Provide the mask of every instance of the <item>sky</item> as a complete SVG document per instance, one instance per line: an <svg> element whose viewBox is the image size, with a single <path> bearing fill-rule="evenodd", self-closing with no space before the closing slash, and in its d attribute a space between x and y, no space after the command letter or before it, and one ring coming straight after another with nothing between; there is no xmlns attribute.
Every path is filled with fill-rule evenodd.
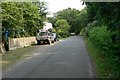
<svg viewBox="0 0 120 80"><path fill-rule="evenodd" d="M64 9L69 8L67 7L74 8L80 10L84 8L85 6L84 4L83 6L81 0L42 0L48 3L48 12L51 14L47 16L52 16L52 14Z"/></svg>

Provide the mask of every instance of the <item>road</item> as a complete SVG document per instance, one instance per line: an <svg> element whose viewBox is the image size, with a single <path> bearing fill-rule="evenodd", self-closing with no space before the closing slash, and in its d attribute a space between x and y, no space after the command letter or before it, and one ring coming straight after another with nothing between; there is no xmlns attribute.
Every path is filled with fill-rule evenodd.
<svg viewBox="0 0 120 80"><path fill-rule="evenodd" d="M60 41L51 45L39 45L33 46L33 56L26 59L17 63L5 73L3 73L3 77L6 78L92 78L96 77L96 72L92 62L86 50L83 40L83 38L79 36L73 36L68 38L67 38Z"/></svg>

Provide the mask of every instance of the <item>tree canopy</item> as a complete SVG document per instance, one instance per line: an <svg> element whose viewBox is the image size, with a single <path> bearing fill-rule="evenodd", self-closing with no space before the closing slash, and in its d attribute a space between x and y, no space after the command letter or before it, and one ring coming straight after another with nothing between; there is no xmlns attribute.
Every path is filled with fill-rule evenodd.
<svg viewBox="0 0 120 80"><path fill-rule="evenodd" d="M49 21L52 22L54 27L57 27L55 26L54 25L57 20L63 19L67 21L70 26L69 32L75 32L75 28L77 27L75 24L76 20L78 16L77 16L80 12L80 11L73 8L74 9L68 8L66 9L62 9L64 10L59 11L53 15L55 16L51 18L48 18Z"/></svg>
<svg viewBox="0 0 120 80"><path fill-rule="evenodd" d="M55 24L57 32L60 36L65 37L67 37L69 34L69 29L70 27L67 21L62 19L57 21L56 22Z"/></svg>
<svg viewBox="0 0 120 80"><path fill-rule="evenodd" d="M2 23L2 27L3 31L9 31L10 37L14 37L14 36L18 37L22 37L23 35L26 36L31 36L36 35L37 29L42 28L43 24L44 26L43 22L46 18L47 11L46 13L46 11L47 7L45 2L3 2L2 5L2 18L3 16Z"/></svg>

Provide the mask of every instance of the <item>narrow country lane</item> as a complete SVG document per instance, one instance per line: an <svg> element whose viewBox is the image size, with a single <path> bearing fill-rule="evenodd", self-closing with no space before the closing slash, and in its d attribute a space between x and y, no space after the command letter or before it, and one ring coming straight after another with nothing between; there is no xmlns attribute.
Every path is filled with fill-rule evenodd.
<svg viewBox="0 0 120 80"><path fill-rule="evenodd" d="M19 62L14 66L7 72L3 74L3 78L92 78L96 77L95 69L92 64L92 62L86 50L85 46L83 42L83 38L79 36L73 36L68 38L67 38L60 41L51 45L41 45L33 46L34 48L33 47L34 56L30 57L25 60L21 62Z"/></svg>

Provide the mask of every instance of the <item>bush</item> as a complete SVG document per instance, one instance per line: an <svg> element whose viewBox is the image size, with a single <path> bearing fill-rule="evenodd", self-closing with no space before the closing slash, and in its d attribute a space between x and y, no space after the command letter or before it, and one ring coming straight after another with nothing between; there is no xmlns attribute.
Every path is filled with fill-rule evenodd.
<svg viewBox="0 0 120 80"><path fill-rule="evenodd" d="M108 50L109 46L110 46L112 41L111 38L111 33L109 30L108 31L106 26L101 26L99 27L94 27L90 29L89 30L89 34L88 32L89 38L89 39L95 43L95 45L96 45L103 49L104 50Z"/></svg>
<svg viewBox="0 0 120 80"><path fill-rule="evenodd" d="M117 56L120 56L119 53L120 51L119 46L120 48L120 43L119 39L118 32L108 30L106 26L100 26L98 27L89 27L85 28L85 31L86 35L90 41L92 41L96 46L97 47L101 48L104 52L105 50L105 53L111 53Z"/></svg>
<svg viewBox="0 0 120 80"><path fill-rule="evenodd" d="M101 26L97 27L88 27L85 29L88 36L88 39L91 44L92 42L92 45L91 47L90 45L89 48L90 46L90 50L91 48L93 46L94 48L92 50L94 51L91 51L92 56L95 58L95 62L97 66L98 72L100 73L99 75L103 77L108 77L112 78L115 77L119 77L120 73L120 69L119 71L120 65L119 66L120 62L120 54L119 56L120 52L120 45L119 45L120 43L118 35L119 35L118 32L108 30L106 26ZM100 51L95 51L98 50Z"/></svg>
<svg viewBox="0 0 120 80"><path fill-rule="evenodd" d="M67 21L62 19L63 20L60 20L56 21L55 25L56 27L56 31L61 39L61 37L64 38L65 38L69 36L69 32L70 26Z"/></svg>

